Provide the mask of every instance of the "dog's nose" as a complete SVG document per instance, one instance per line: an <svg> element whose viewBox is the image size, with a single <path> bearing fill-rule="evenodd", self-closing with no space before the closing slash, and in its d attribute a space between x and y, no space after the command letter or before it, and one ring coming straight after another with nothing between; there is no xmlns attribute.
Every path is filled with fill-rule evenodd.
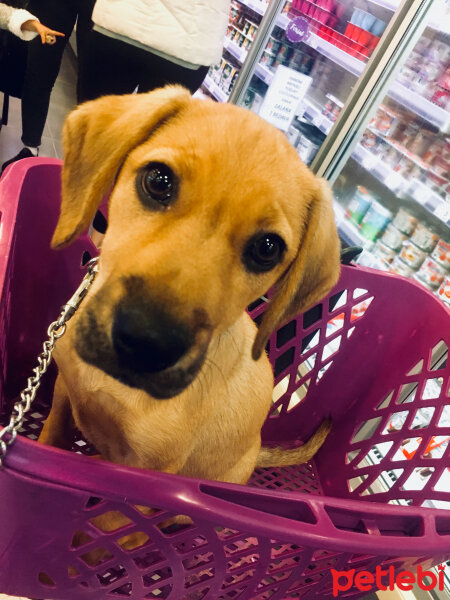
<svg viewBox="0 0 450 600"><path fill-rule="evenodd" d="M112 332L112 342L120 365L140 373L154 373L162 371L174 365L188 350L190 346L188 331L173 319L164 314L158 313L152 314L137 307L124 307L117 308L113 323Z"/></svg>

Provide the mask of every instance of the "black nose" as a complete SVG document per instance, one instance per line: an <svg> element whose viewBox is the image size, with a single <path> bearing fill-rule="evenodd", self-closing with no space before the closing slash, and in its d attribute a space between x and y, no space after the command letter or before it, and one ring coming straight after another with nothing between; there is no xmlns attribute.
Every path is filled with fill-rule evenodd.
<svg viewBox="0 0 450 600"><path fill-rule="evenodd" d="M112 341L120 366L124 367L138 373L154 373L162 371L174 365L188 351L190 344L187 329L159 310L149 307L144 308L128 304L119 307L116 311L112 329Z"/></svg>

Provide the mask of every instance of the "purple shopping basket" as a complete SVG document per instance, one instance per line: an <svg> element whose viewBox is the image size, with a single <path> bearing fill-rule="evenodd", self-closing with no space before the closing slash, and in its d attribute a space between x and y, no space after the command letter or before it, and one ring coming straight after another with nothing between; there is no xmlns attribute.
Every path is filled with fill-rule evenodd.
<svg viewBox="0 0 450 600"><path fill-rule="evenodd" d="M420 563L428 567L450 558L450 398L450 363L445 359L450 343L450 313L438 299L417 284L396 276L354 267L344 267L339 283L323 302L279 329L271 338L269 352L276 376L274 403L263 430L264 443L291 446L305 441L327 415L333 416L333 430L312 464L287 468L257 469L247 487L192 479L94 461L83 455L37 445L36 440L50 400L52 373L0 472L0 592L37 598L96 599L115 598L189 600L254 600L321 599L333 598L333 570L375 571L377 565L414 571ZM30 373L49 324L82 278L82 254L95 252L86 235L64 251L54 252L48 248L59 210L60 160L30 158L11 167L0 182L0 405L5 423L11 405ZM125 526L113 531L102 531L95 526L95 516L118 510L125 518ZM124 536L140 531L142 545L130 551L125 547ZM165 521L176 515L189 515L192 524L166 526ZM342 598L357 598L367 593L354 586L338 595ZM256 320L264 308L264 301L251 310ZM89 551L103 549L95 561ZM73 448L83 449L83 440L76 440Z"/></svg>

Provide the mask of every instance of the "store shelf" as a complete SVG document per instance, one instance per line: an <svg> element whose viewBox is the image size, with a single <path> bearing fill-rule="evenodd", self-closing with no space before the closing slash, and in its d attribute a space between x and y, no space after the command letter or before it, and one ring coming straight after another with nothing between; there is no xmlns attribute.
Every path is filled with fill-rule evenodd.
<svg viewBox="0 0 450 600"><path fill-rule="evenodd" d="M234 25L232 25L232 28L238 32L247 39L251 41L251 43L254 39L254 38L245 33L240 29Z"/></svg>
<svg viewBox="0 0 450 600"><path fill-rule="evenodd" d="M208 90L215 99L221 102L226 103L228 100L228 95L207 75L203 82L203 86Z"/></svg>
<svg viewBox="0 0 450 600"><path fill-rule="evenodd" d="M285 29L286 29L291 19L290 17L289 17L285 14L280 14L277 18L277 23L276 23L280 28Z"/></svg>
<svg viewBox="0 0 450 600"><path fill-rule="evenodd" d="M352 154L352 158L362 166L367 171L379 181L388 187L395 195L405 194L411 197L428 211L447 225L450 225L450 208L446 200L433 191L426 185L416 179L412 181L407 180L381 161L377 156L365 148L359 143L355 148Z"/></svg>
<svg viewBox="0 0 450 600"><path fill-rule="evenodd" d="M450 33L450 26L448 23L448 19L440 19L440 14L432 15L427 27L443 33L448 34ZM397 10L400 5L400 0L369 0L370 3L384 8L393 12Z"/></svg>
<svg viewBox="0 0 450 600"><path fill-rule="evenodd" d="M317 127L321 131L325 134L328 135L332 128L334 124L329 118L322 114L322 110L306 100L305 101L305 110L303 116Z"/></svg>
<svg viewBox="0 0 450 600"><path fill-rule="evenodd" d="M268 85L270 85L274 75L274 72L270 70L270 69L259 63L258 63L255 68L255 75Z"/></svg>
<svg viewBox="0 0 450 600"><path fill-rule="evenodd" d="M369 0L370 3L387 9L393 12L395 12L399 6L401 1L397 0Z"/></svg>
<svg viewBox="0 0 450 600"><path fill-rule="evenodd" d="M369 250L373 247L373 243L362 236L357 227L345 217L345 212L341 205L335 201L333 203L333 207L335 215L335 220L338 230L340 236L345 242L351 246L362 246L365 250Z"/></svg>
<svg viewBox="0 0 450 600"><path fill-rule="evenodd" d="M238 0L240 4L241 4L246 6L258 14L262 16L264 15L265 11L267 8L267 3L260 0Z"/></svg>
<svg viewBox="0 0 450 600"><path fill-rule="evenodd" d="M356 76L360 76L364 70L366 63L352 56L314 33L310 32L309 36L303 41L308 45L343 68ZM285 30L290 21L290 19L285 15L280 15L277 20L277 25Z"/></svg>
<svg viewBox="0 0 450 600"><path fill-rule="evenodd" d="M397 82L394 82L388 92L388 96L393 99L445 133L450 133L450 113L421 96L412 90Z"/></svg>
<svg viewBox="0 0 450 600"><path fill-rule="evenodd" d="M248 54L247 50L242 48L229 39L227 37L224 42L224 48L229 52L242 64L245 60Z"/></svg>

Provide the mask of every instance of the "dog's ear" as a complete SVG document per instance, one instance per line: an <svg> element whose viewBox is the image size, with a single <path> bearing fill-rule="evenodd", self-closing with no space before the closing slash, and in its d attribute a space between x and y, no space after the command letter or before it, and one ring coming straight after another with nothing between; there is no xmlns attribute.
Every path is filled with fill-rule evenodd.
<svg viewBox="0 0 450 600"><path fill-rule="evenodd" d="M147 139L158 127L180 111L191 99L190 92L179 86L168 86L149 93L118 96L108 96L83 104L68 115L63 130L64 163L62 177L62 201L60 217L52 241L52 247L57 248L67 245L81 233L90 223L103 197L111 188L124 159L129 152Z"/></svg>
<svg viewBox="0 0 450 600"><path fill-rule="evenodd" d="M307 310L326 295L336 283L339 277L340 269L340 245L335 224L330 190L328 184L323 179L316 179L317 188L308 208L307 216L297 254L295 258L287 270L276 284L274 294L268 307L265 312L252 348L252 355L255 360L259 358L271 334L281 325L298 314Z"/></svg>

